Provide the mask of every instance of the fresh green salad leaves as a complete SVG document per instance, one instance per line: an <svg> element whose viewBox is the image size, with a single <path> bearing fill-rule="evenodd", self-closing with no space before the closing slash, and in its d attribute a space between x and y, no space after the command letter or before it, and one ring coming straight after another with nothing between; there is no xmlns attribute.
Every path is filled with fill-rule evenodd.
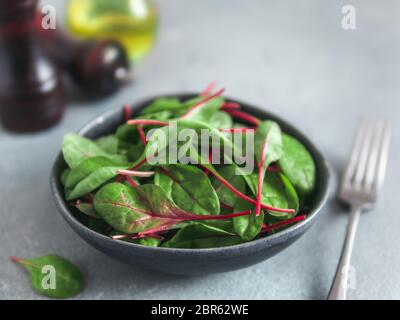
<svg viewBox="0 0 400 320"><path fill-rule="evenodd" d="M304 205L315 189L316 179L316 170L314 161L308 150L298 140L283 132L277 122L270 120L262 121L238 109L240 105L224 101L221 90L213 95L209 94L184 101L174 98L159 98L146 107L133 119L129 119L112 134L92 140L73 134L65 135L62 151L67 167L59 177L65 189L65 197L75 209L86 217L89 228L107 235L118 241L127 241L139 245L172 248L213 248L238 244L271 234L305 219ZM254 151L251 155L243 154L249 150ZM243 142L237 146L236 140Z"/></svg>

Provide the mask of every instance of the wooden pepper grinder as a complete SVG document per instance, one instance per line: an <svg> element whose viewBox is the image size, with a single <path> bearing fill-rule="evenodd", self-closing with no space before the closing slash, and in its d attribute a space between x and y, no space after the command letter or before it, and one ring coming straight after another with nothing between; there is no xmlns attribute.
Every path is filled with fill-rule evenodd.
<svg viewBox="0 0 400 320"><path fill-rule="evenodd" d="M35 26L35 19L38 0L0 0L0 117L2 125L7 129L17 132L30 132L39 131L50 127L57 123L62 118L65 102L60 74L57 68L42 49Z"/></svg>

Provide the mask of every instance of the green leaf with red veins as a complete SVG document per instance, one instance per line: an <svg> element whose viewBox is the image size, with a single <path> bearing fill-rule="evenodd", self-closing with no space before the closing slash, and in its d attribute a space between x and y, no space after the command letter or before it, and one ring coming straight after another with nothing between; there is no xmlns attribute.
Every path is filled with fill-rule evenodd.
<svg viewBox="0 0 400 320"><path fill-rule="evenodd" d="M80 293L83 288L83 276L79 269L69 261L59 256L53 255L47 255L33 258L31 259L23 259L15 257L11 257L12 261L24 267L29 273L32 287L40 294L53 298L58 298L63 299L72 297Z"/></svg>
<svg viewBox="0 0 400 320"><path fill-rule="evenodd" d="M250 214L249 211L224 216L220 215L198 215L182 210L172 201L168 197L163 189L155 185L144 185L134 188L118 183L112 183L105 186L97 192L94 201L94 205L96 210L104 220L116 230L129 234L144 233L155 233L164 230L168 230L183 223L191 221L227 219Z"/></svg>
<svg viewBox="0 0 400 320"><path fill-rule="evenodd" d="M218 196L206 174L203 171L196 167L188 165L177 164L163 167L157 173L155 179L155 184L160 186L179 207L186 211L201 215L218 215L220 212L220 205Z"/></svg>
<svg viewBox="0 0 400 320"><path fill-rule="evenodd" d="M272 121L263 121L257 129L255 137L255 154L259 169L258 172L257 195L256 214L259 215L261 208L261 196L264 178L266 170L271 163L278 161L281 157L283 153L282 140L282 135L281 130L279 126L276 122Z"/></svg>
<svg viewBox="0 0 400 320"><path fill-rule="evenodd" d="M253 210L251 215L235 218L233 220L236 233L245 241L250 241L254 239L260 232L262 228L264 221L264 215L263 211L257 216L254 210L254 205L253 205L242 199L238 199L240 200L236 203L234 211L238 210L242 211L247 210Z"/></svg>

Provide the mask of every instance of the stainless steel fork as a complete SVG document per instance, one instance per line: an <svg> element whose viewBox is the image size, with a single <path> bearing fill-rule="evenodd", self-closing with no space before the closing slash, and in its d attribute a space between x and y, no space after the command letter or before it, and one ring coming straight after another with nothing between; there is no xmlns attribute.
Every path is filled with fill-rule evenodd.
<svg viewBox="0 0 400 320"><path fill-rule="evenodd" d="M346 300L349 276L350 262L357 226L361 212L372 208L377 199L378 192L382 186L384 179L388 157L391 132L390 125L384 120L376 120L372 119L367 121L362 119L358 126L353 147L349 161L341 182L339 194L340 199L350 205L351 209L345 240L339 264L337 268L335 278L328 299L331 300Z"/></svg>

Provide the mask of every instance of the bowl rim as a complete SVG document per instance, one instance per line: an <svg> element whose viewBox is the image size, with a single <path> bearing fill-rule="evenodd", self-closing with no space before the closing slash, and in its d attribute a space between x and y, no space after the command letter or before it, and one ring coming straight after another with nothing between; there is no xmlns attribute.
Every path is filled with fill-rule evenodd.
<svg viewBox="0 0 400 320"><path fill-rule="evenodd" d="M65 163L61 150L58 154L50 173L50 183L52 195L56 205L62 216L81 237L82 235L72 227L74 226L100 242L107 243L133 249L137 252L164 254L172 253L186 256L201 255L205 257L214 257L222 252L225 254L247 251L258 251L262 248L267 247L271 247L287 240L296 234L301 234L303 229L312 225L319 216L330 195L332 179L332 171L330 166L322 154L312 141L295 126L271 112L251 104L227 96L223 96L227 101L234 102L241 104L242 110L246 110L251 114L256 112L261 113L271 118L276 121L281 125L296 133L295 137L303 143L307 144L307 149L312 155L315 161L319 163L326 182L322 187L322 195L319 200L309 212L306 219L276 233L262 238L235 245L225 247L194 249L143 246L138 244L114 240L107 236L92 230L75 218L69 207L69 206L60 187L60 177L58 177L58 166ZM123 118L124 108L116 108L102 113L88 122L77 132L79 135L86 136L97 126L102 124L107 119L121 115L121 124L123 124ZM134 114L138 112L152 101L160 97L176 97L182 99L190 98L198 95L198 93L190 92L182 92L184 93L166 94L160 94L140 99L135 103L129 106ZM319 161L314 158L318 157Z"/></svg>

